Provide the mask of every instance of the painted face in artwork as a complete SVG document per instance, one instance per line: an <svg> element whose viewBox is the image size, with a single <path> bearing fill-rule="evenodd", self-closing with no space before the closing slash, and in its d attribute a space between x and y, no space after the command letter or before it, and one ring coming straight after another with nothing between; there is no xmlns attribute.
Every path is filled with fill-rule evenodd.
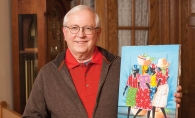
<svg viewBox="0 0 195 118"><path fill-rule="evenodd" d="M148 73L148 66L144 66L146 65L142 66L142 74L144 74Z"/></svg>

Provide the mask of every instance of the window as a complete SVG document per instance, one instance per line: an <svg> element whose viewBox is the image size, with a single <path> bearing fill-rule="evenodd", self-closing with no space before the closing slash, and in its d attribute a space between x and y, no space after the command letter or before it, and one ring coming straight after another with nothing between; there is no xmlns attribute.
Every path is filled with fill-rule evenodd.
<svg viewBox="0 0 195 118"><path fill-rule="evenodd" d="M145 45L147 44L149 28L149 20L148 0L118 0L118 55L121 55L121 47L127 45Z"/></svg>

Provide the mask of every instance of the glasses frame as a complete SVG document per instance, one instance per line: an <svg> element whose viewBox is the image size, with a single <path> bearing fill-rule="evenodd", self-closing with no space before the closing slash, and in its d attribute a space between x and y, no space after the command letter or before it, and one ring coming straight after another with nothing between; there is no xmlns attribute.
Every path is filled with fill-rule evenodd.
<svg viewBox="0 0 195 118"><path fill-rule="evenodd" d="M91 34L93 30L95 30L99 28L100 27L96 27L94 28L89 26L79 27L81 26L76 25L72 25L79 28L79 30L75 33L72 32L71 30L71 26L65 26L63 27L67 27L72 34L76 34L80 31L81 28L82 28L84 33L87 35ZM90 33L86 33L85 31L86 27L90 28L88 27L90 27L91 31Z"/></svg>

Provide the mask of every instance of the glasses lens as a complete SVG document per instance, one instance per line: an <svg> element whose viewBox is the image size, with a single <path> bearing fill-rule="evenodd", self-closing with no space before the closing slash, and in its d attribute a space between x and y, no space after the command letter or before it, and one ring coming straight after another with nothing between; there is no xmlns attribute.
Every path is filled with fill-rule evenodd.
<svg viewBox="0 0 195 118"><path fill-rule="evenodd" d="M69 27L70 31L75 34L78 33L79 29L80 29L79 26L73 26Z"/></svg>
<svg viewBox="0 0 195 118"><path fill-rule="evenodd" d="M90 27L84 27L84 30L85 34L91 34L92 30L92 28Z"/></svg>

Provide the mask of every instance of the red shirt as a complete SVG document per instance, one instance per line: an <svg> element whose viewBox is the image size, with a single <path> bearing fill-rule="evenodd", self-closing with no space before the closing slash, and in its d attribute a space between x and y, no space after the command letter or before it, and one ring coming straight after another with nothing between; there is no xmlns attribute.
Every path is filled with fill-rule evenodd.
<svg viewBox="0 0 195 118"><path fill-rule="evenodd" d="M133 74L131 75L130 75L128 79L126 84L131 87L134 88L138 88L138 79L140 75L138 74L137 73L135 78Z"/></svg>
<svg viewBox="0 0 195 118"><path fill-rule="evenodd" d="M98 49L97 47L96 47L92 56L92 60L86 65L83 63L78 63L76 59L74 58L69 49L67 49L66 54L65 62L68 68L75 86L78 94L80 98L83 103L86 110L89 118L91 118L93 113L94 107L96 103L96 99L98 90L98 88L100 77L102 66L102 61L103 57L101 53Z"/></svg>

